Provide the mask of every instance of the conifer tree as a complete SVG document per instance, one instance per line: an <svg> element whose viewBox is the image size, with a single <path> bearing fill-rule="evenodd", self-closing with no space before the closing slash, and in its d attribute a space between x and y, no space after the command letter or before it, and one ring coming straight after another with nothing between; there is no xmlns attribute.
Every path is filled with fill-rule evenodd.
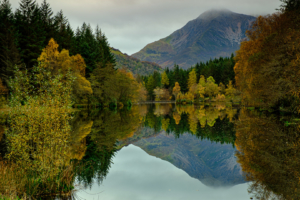
<svg viewBox="0 0 300 200"><path fill-rule="evenodd" d="M7 85L9 78L13 76L13 72L15 65L20 64L20 58L19 51L17 47L17 32L15 28L14 27L14 23L13 14L11 9L11 5L8 0L4 0L0 5L0 77L4 82L5 85Z"/></svg>
<svg viewBox="0 0 300 200"><path fill-rule="evenodd" d="M147 89L150 100L153 100L154 98L154 91L153 91L155 87L155 81L153 77L154 76L151 76L148 78L148 82L146 84L146 89Z"/></svg>
<svg viewBox="0 0 300 200"><path fill-rule="evenodd" d="M46 39L45 35L45 31L43 28L43 24L40 11L35 1L33 0L21 0L20 5L15 14L15 26L19 34L19 48L21 49L20 53L22 61L29 69L33 67L33 65L37 64L37 59L41 52L44 46Z"/></svg>

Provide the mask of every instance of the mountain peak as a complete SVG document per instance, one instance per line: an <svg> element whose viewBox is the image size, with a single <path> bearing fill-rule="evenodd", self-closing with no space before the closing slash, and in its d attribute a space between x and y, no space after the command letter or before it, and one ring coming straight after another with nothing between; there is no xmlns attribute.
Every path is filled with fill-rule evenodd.
<svg viewBox="0 0 300 200"><path fill-rule="evenodd" d="M206 11L200 15L197 19L207 20L211 20L221 16L225 16L228 15L233 14L233 12L227 9L213 9Z"/></svg>
<svg viewBox="0 0 300 200"><path fill-rule="evenodd" d="M246 37L245 33L255 19L255 17L236 13L226 9L212 9L214 10L209 10L203 13L196 19L189 21L185 26L180 29L175 31L167 37L155 42L149 44L140 51L134 54L133 57L139 58L139 59L158 63L160 66L172 68L175 63L186 69L199 62L205 62L211 59L222 57L230 57L232 53L239 49L241 41Z"/></svg>

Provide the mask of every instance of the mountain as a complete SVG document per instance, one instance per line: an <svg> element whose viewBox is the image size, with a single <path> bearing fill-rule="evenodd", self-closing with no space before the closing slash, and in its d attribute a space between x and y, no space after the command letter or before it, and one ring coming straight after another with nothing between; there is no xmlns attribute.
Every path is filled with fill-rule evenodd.
<svg viewBox="0 0 300 200"><path fill-rule="evenodd" d="M175 63L184 69L188 68L200 61L204 62L212 58L224 57L229 56L237 50L239 49L241 41L246 37L245 32L256 18L252 16L235 13L228 10L218 10L214 9L205 12L195 19L189 22L182 28L174 32L167 37L147 45L140 51L132 55L134 57L144 61L154 62L165 68L166 67L172 68Z"/></svg>
<svg viewBox="0 0 300 200"><path fill-rule="evenodd" d="M211 187L228 187L243 183L245 182L240 165L238 164L234 155L236 150L229 144L223 144L212 142L208 140L199 140L196 136L186 133L177 138L173 134L168 135L162 132L160 134L150 137L142 138L132 143L132 144L141 148L150 155L160 158L169 162L188 173L190 176L199 180L204 184Z"/></svg>
<svg viewBox="0 0 300 200"><path fill-rule="evenodd" d="M125 67L129 70L134 74L147 75L151 74L155 71L157 71L161 72L163 70L162 69L158 64L147 61L142 61L136 58L130 56L126 54L123 54L120 50L113 48L111 48L111 54L112 52L116 60L116 67L119 68Z"/></svg>

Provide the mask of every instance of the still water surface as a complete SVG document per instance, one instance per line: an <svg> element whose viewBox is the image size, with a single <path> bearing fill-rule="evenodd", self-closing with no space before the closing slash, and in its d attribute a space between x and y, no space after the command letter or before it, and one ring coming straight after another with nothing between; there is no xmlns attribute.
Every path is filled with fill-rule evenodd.
<svg viewBox="0 0 300 200"><path fill-rule="evenodd" d="M126 199L130 200L151 199L208 199L239 200L248 199L255 195L247 193L251 182L246 179L246 174L237 160L236 137L236 130L239 119L239 109L223 105L201 106L176 106L172 104L156 104L154 105L141 105L133 107L130 111L113 115L107 114L100 117L95 114L93 121L94 125L86 143L97 143L102 152L98 150L98 154L103 154L99 161L98 166L94 167L96 172L91 173L89 178L79 175L76 183L78 187L77 197L85 199ZM88 148L82 161L90 159ZM93 117L85 116L86 120ZM84 116L80 121L84 121Z"/></svg>
<svg viewBox="0 0 300 200"><path fill-rule="evenodd" d="M27 151L15 151L14 153L28 159L16 159L18 164L5 165L5 159L0 166L1 191L19 192L15 194L31 194L42 199L88 199L160 200L177 199L192 200L196 199L213 200L246 200L250 198L264 200L300 200L300 136L298 116L292 116L281 113L271 113L264 111L236 107L224 104L190 105L181 106L173 104L149 104L135 106L114 111L106 110L78 111L71 115L71 134L62 135L65 132L53 132L51 128L28 122L25 128L41 128L41 132L36 131L25 143L23 136L27 138L27 134L15 134L17 147L32 144ZM9 151L7 137L0 125L0 157L6 158ZM66 121L53 118L48 118L43 113L34 117L38 120L46 119L50 122L65 127ZM41 134L45 134L40 138L36 138ZM36 139L39 143L31 143Z"/></svg>
<svg viewBox="0 0 300 200"><path fill-rule="evenodd" d="M212 199L210 200L230 199L235 200L250 199L247 191L248 185L247 183L239 184L232 186L211 187L204 184L199 180L190 176L187 172L178 168L172 164L161 159L148 154L140 148L134 145L130 145L119 151L113 160L113 164L108 175L101 185L93 184L91 189L86 189L77 193L78 196L84 199L102 199L113 200L122 199L139 200L162 199L166 200L197 199Z"/></svg>

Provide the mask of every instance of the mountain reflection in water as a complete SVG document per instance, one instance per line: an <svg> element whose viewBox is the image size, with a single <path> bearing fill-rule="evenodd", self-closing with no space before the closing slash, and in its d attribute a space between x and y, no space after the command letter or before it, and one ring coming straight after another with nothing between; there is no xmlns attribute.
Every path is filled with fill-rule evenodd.
<svg viewBox="0 0 300 200"><path fill-rule="evenodd" d="M49 156L47 162L60 165L51 166L51 170L61 171L63 166L68 166L68 173L72 171L68 184L76 187L73 193L67 192L62 199L74 198L97 199L217 199L253 199L269 200L274 199L291 200L300 199L299 185L300 181L300 142L299 121L290 116L274 115L267 112L235 108L229 105L221 104L196 106L192 105L180 106L173 104L150 104L146 105L136 105L129 109L125 108L115 111L105 110L82 111L74 113L71 122L72 131L64 147L66 154L59 162ZM3 131L6 125L2 122L0 132L0 155L4 160L0 162L5 168L5 159L8 151L6 135ZM4 168L0 168L0 179L5 184L5 177L7 173ZM14 173L23 169L13 163L10 168ZM11 176L12 183L17 182L18 177ZM42 150L47 153L51 152L46 145ZM53 142L52 148L57 148L58 142ZM27 182L22 182L25 188ZM24 174L19 174L21 179Z"/></svg>
<svg viewBox="0 0 300 200"><path fill-rule="evenodd" d="M139 111L139 120L134 125L140 124L134 134L130 134L114 139L118 139L116 150L119 150L110 171L107 175L105 180L93 179L98 182L99 188L92 181L87 185L79 174L79 183L89 187L93 190L104 190L106 194L112 189L106 185L114 182L115 177L112 173L119 159L126 159L126 157L120 157L123 151L123 147L132 144L139 147L145 151L147 156L160 158L163 160L152 158L158 162L166 163L162 160L168 161L177 170L181 169L185 171L185 176L190 177L189 179L195 181L194 178L198 179L202 189L210 187L217 192L229 187L236 186L245 182L243 174L239 165L236 161L234 144L235 140L235 131L233 122L237 117L237 109L223 105L218 105L211 107L197 106L176 106L173 104L157 104L153 105L140 105L134 108ZM133 182L134 177L128 177L118 172L118 181L114 183L120 185L120 182ZM135 167L135 171L140 171L146 174L151 172ZM248 197L246 187L243 183L244 191L243 189L244 197ZM104 129L100 129L103 130L96 135L110 135L103 132ZM158 176L154 185L162 181ZM182 191L182 196L188 195L188 191ZM228 193L228 198L231 199L235 196ZM95 132L92 131L90 138L94 137ZM85 193L80 191L77 195L81 196ZM104 147L105 142L99 138L97 142L102 141ZM220 196L216 195L216 199L223 196L219 192ZM101 123L106 126L110 126L109 123ZM128 115L127 120L134 115ZM145 175L145 180L150 178ZM129 191L134 192L134 187ZM126 170L127 165L122 167ZM120 125L112 126L114 127L120 127ZM118 132L114 130L114 135ZM175 178L168 177L170 180ZM151 192L151 186L148 192ZM139 178L139 182L143 182ZM152 191L154 195L156 191ZM125 187L125 185L119 187Z"/></svg>
<svg viewBox="0 0 300 200"><path fill-rule="evenodd" d="M133 181L142 184L143 179L147 179L147 173L151 174L148 167L140 170L137 160L129 165L136 173L141 173L145 175L129 177L123 174L128 166L116 165L121 160L130 162L134 153L127 158L123 152L126 146L133 148L132 144L142 149L148 154L142 154L155 160L147 162L147 166L154 166L152 162L163 162L168 161L176 169L185 171L194 182L197 178L206 191L211 191L207 198L199 194L195 196L212 199L216 192L222 197L220 190L225 189L232 192L227 199L234 199L240 197L239 199L249 199L247 187L251 196L258 199L299 199L297 188L299 188L299 134L298 125L293 123L288 127L284 121L289 119L283 116L264 114L263 112L251 111L243 109L239 112L234 108L219 104L207 106L176 106L172 104L157 104L153 105L141 105L134 107L135 114L118 114L122 116L119 123L111 126L109 119L104 124L112 129L117 128L113 133L117 136L111 139L110 132L104 132L110 128L103 128L97 135L94 130L90 135L91 140L101 144L101 148L109 145L113 156L117 155L114 159L111 155L108 169L98 185L92 182L88 186L97 191L102 191L107 194L114 186L128 188ZM153 189L155 185L159 186L163 176L158 176L154 182L154 175L150 175L153 185L142 189L133 185L129 192L138 194L140 189L145 194L157 199L168 199L154 195L157 191ZM132 118L135 123L131 123L134 133L125 128L118 135L118 129L122 129L120 122L130 122ZM189 190L175 189L182 193L182 197L188 196ZM171 170L170 165L167 166L166 171ZM173 182L175 177L169 177ZM116 169L114 167L120 170L114 174ZM96 181L95 176L91 180ZM178 181L184 181L181 177ZM119 185L120 181L125 185ZM112 159L115 164L111 164ZM107 185L112 184L111 188ZM240 191L243 195L239 196Z"/></svg>

